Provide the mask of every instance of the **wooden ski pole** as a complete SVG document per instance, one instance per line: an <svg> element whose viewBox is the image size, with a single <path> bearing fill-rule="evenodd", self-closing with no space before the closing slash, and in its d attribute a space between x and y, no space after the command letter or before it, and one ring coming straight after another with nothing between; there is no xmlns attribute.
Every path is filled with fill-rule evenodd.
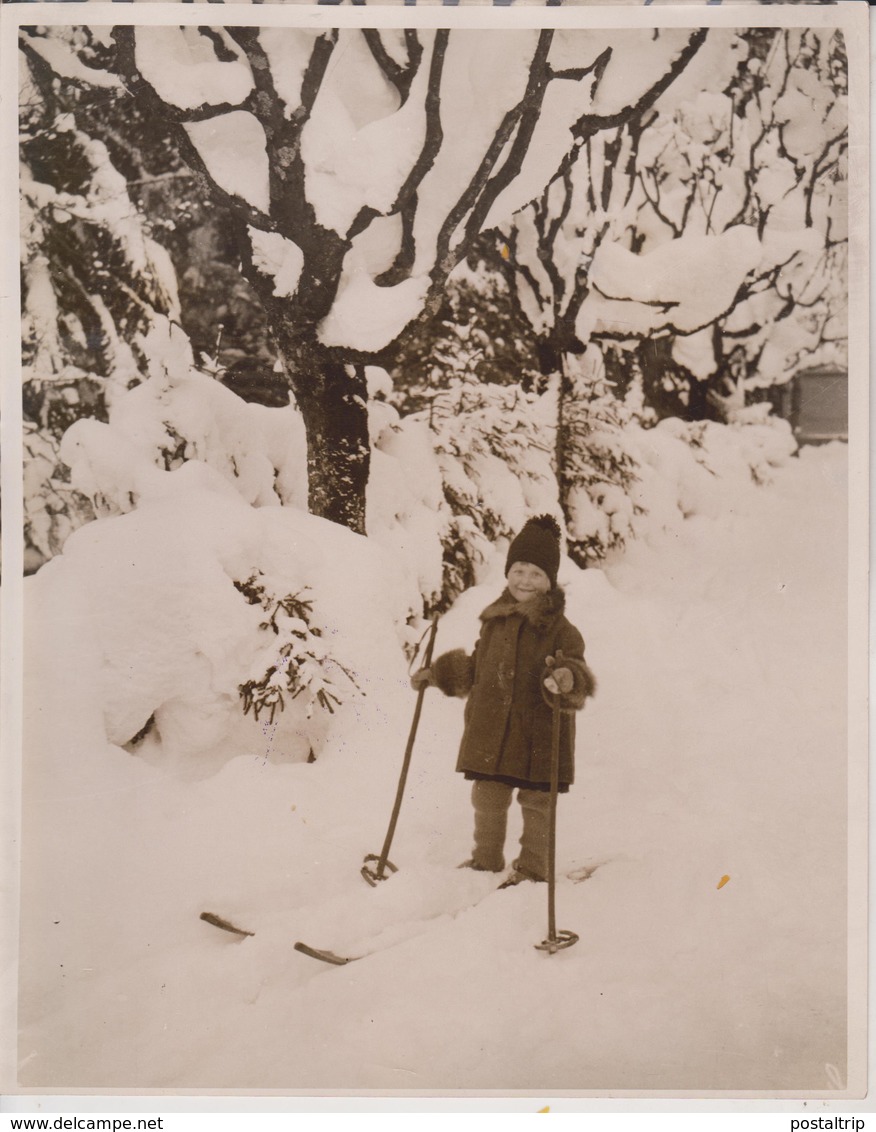
<svg viewBox="0 0 876 1132"><path fill-rule="evenodd" d="M552 730L550 798L548 844L548 937L539 944L533 945L538 949L553 954L558 950L572 946L579 938L577 934L569 931L556 931L555 900L556 840L556 820L559 778L559 759L561 720L560 695L555 693L552 698Z"/></svg>
<svg viewBox="0 0 876 1132"><path fill-rule="evenodd" d="M393 873L399 870L389 859L389 853L403 800L406 782L422 708L423 700L427 686L423 685L418 692L414 714L405 752L394 805L384 844L380 855L369 854L365 858L361 873L364 878L372 887L376 887L377 882L387 879L386 869ZM427 645L421 667L428 668L431 663L438 623L438 617L432 619ZM377 862L376 867L371 867L368 862Z"/></svg>

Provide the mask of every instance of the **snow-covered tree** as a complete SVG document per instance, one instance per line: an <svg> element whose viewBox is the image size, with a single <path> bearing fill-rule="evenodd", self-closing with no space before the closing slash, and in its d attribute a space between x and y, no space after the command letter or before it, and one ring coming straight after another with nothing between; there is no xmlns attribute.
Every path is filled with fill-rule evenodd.
<svg viewBox="0 0 876 1132"><path fill-rule="evenodd" d="M25 45L20 77L20 157L22 325L26 567L32 569L57 552L72 529L93 516L90 502L70 485L69 474L59 456L59 442L70 424L83 416L104 420L114 400L145 376L148 366L142 342L151 327L179 316L176 276L164 247L152 239L102 141L81 128L74 113L75 96L61 89L45 56Z"/></svg>
<svg viewBox="0 0 876 1132"><path fill-rule="evenodd" d="M87 32L89 56L72 54L62 37L24 37L58 73L83 81L124 85L147 113L169 124L204 196L228 207L243 270L264 306L269 327L307 429L310 509L362 531L369 458L364 366L387 356L404 331L440 303L448 276L483 229L494 226L538 195L571 148L628 118L644 93L665 84L697 49L703 34L680 30L631 40L627 33L530 30L500 32L151 27Z"/></svg>
<svg viewBox="0 0 876 1132"><path fill-rule="evenodd" d="M541 197L519 213L498 242L498 259L515 291L521 312L541 334L556 372L574 341L603 343L611 371L627 386L638 374L659 413L698 419L723 412L724 400L743 378L748 388L786 380L803 361L835 360L845 340L847 70L841 31L769 29L712 29L701 51L682 74L613 133L603 132L571 155Z"/></svg>
<svg viewBox="0 0 876 1132"><path fill-rule="evenodd" d="M848 142L847 67L842 33L833 29L771 29L709 34L724 47L724 58L711 82L692 90L678 87L659 102L639 141L632 198L636 211L625 236L597 251L589 272L595 299L582 312L579 329L623 348L638 336L634 351L649 397L663 415L720 419L754 389L785 381L802 365L845 357L847 220L846 159Z"/></svg>

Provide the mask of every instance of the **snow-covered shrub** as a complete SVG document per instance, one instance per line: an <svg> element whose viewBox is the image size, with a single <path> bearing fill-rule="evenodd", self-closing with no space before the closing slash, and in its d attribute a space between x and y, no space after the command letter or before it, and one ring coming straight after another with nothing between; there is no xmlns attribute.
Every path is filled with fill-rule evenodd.
<svg viewBox="0 0 876 1132"><path fill-rule="evenodd" d="M215 470L192 460L171 472L152 469L138 506L127 514L96 519L73 532L62 551L30 580L33 608L44 605L55 611L32 646L51 667L52 623L72 608L87 621L95 660L75 675L78 692L109 741L143 758L199 776L240 755L284 761L304 761L321 751L331 729L376 708L383 693L376 687L388 672L403 680L402 646L405 641L405 612L397 565L383 549L344 528L291 507L251 507ZM270 685L273 678L284 702L270 717ZM242 690L250 683L249 712Z"/></svg>
<svg viewBox="0 0 876 1132"><path fill-rule="evenodd" d="M787 422L766 416L765 406L731 424L708 422L688 422L669 417L650 430L631 423L625 430L625 442L637 461L637 480L630 492L635 511L632 525L635 538L646 539L661 531L679 531L686 520L697 518L716 520L733 509L740 494L754 482L759 485L771 483L777 468L786 463L794 453L796 445Z"/></svg>
<svg viewBox="0 0 876 1132"><path fill-rule="evenodd" d="M442 563L444 534L449 518L449 510L444 499L442 481L429 429L423 422L410 417L402 418L394 407L382 400L371 400L369 407L369 421L372 449L367 497L366 526L368 536L391 553L402 569L405 580L404 598L412 621L435 608L440 601L443 586Z"/></svg>
<svg viewBox="0 0 876 1132"><path fill-rule="evenodd" d="M454 383L434 397L430 408L414 416L429 425L449 514L442 533L443 563L442 607L446 608L461 590L478 578L496 543L505 544L533 513L550 513L559 516L558 488L554 469L555 401L551 394L526 393L517 386L484 385L472 379Z"/></svg>
<svg viewBox="0 0 876 1132"><path fill-rule="evenodd" d="M372 458L368 497L368 535L398 555L410 583L405 595L413 618L446 610L458 594L478 581L495 555L533 512L559 513L556 478L552 467L556 408L550 396L525 393L519 387L483 384L471 379L456 382L434 395L429 409L403 417L388 403L372 400L370 411Z"/></svg>
<svg viewBox="0 0 876 1132"><path fill-rule="evenodd" d="M770 407L766 402L746 408L725 425L706 421L688 423L673 418L662 423L663 427L688 444L694 457L708 472L722 480L731 480L739 476L753 479L756 484L768 484L774 479L774 469L783 465L796 451L797 446L789 421L771 415Z"/></svg>
<svg viewBox="0 0 876 1132"><path fill-rule="evenodd" d="M24 553L25 573L31 573L61 550L69 534L83 523L94 519L94 510L88 498L69 483L69 470L60 460L57 443L31 421L25 420L23 441Z"/></svg>
<svg viewBox="0 0 876 1132"><path fill-rule="evenodd" d="M334 708L349 698L351 689L358 692L358 684L349 670L332 658L320 628L311 624L313 616L313 596L307 591L279 596L272 592L269 581L260 570L242 582L235 582L235 587L250 604L259 606L268 615L258 628L269 635L264 652L268 654L267 667L239 686L245 714L252 710L256 721L264 711L272 725L276 712L285 710L287 698L295 699L302 694L306 719L311 717L315 706L334 713ZM265 657L261 654L252 667L261 670L265 663ZM335 669L344 679L340 684L334 674Z"/></svg>
<svg viewBox="0 0 876 1132"><path fill-rule="evenodd" d="M444 583L440 603L434 607L438 611L449 606L454 598L477 583L479 570L487 561L487 547L471 515L454 515L444 528L442 563Z"/></svg>
<svg viewBox="0 0 876 1132"><path fill-rule="evenodd" d="M247 502L257 506L287 504L305 507L307 493L304 430L300 415L294 407L276 408L245 402L218 381L195 369L189 340L178 326L168 322L154 327L141 343L150 358L147 379L115 400L110 409L108 423L78 420L63 437L61 457L70 466L74 485L92 500L99 515L118 514L133 510L143 489L140 481L153 469L172 470L187 461L199 461L217 470Z"/></svg>
<svg viewBox="0 0 876 1132"><path fill-rule="evenodd" d="M481 383L517 384L529 389L538 385L539 373L535 334L515 310L507 282L488 261L495 258L494 236L490 234L478 240L472 253L455 268L446 286L444 300L434 315L417 327L402 343L394 360L392 372L394 384L391 400L404 414L416 411L428 404L435 391L467 376Z"/></svg>
<svg viewBox="0 0 876 1132"><path fill-rule="evenodd" d="M671 418L648 430L632 424L625 431L626 442L635 455L638 467L638 479L631 492L631 497L636 507L634 522L635 537L647 539L656 532L679 531L685 520L702 515L714 516L720 509L720 481L697 457L684 433L684 422Z"/></svg>
<svg viewBox="0 0 876 1132"><path fill-rule="evenodd" d="M773 482L775 469L784 465L797 450L798 446L789 421L771 414L771 408L766 402L749 406L736 415L729 427L741 442L743 452L748 462L752 477L759 485Z"/></svg>
<svg viewBox="0 0 876 1132"><path fill-rule="evenodd" d="M588 351L581 359L570 355L566 360L573 396L564 398L562 408L562 486L567 517L568 552L576 563L583 566L603 560L609 552L621 549L632 533L637 506L631 493L637 480L637 462L626 440L626 429L632 422L632 414L607 380L599 351Z"/></svg>

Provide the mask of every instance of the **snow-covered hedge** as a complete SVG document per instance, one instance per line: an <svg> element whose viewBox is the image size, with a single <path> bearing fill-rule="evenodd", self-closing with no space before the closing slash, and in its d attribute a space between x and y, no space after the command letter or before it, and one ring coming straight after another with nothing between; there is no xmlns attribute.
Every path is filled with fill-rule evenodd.
<svg viewBox="0 0 876 1132"><path fill-rule="evenodd" d="M416 417L428 425L445 498L451 515L443 535L444 581L441 604L446 605L479 578L482 567L488 563L497 545L502 548L532 513L551 513L560 516L558 489L554 467L555 413L550 397L523 392L519 387L462 381L436 395L429 409Z"/></svg>
<svg viewBox="0 0 876 1132"><path fill-rule="evenodd" d="M635 538L648 538L652 532L677 529L684 521L699 516L714 518L731 506L741 483L769 484L776 468L787 462L797 448L789 423L767 415L767 405L731 425L708 422L684 422L674 418L665 420L650 430L631 424L625 431L625 442L636 458L639 476L631 491L630 503L635 512L630 524Z"/></svg>
<svg viewBox="0 0 876 1132"><path fill-rule="evenodd" d="M527 393L516 387L459 380L435 395L429 409L404 417L384 401L371 403L372 466L368 497L368 533L409 563L411 611L443 612L462 591L481 580L496 552L501 551L530 514L544 512L560 515L553 456L555 411L550 396Z"/></svg>
<svg viewBox="0 0 876 1132"><path fill-rule="evenodd" d="M403 418L382 401L372 405L373 478L369 493L369 534L405 552L418 554L417 575L427 611L444 609L463 591L481 579L492 561L532 513L551 513L564 523L561 492L565 490L569 552L580 566L599 562L633 535L633 520L639 505L631 497L637 478L637 458L625 432L633 414L616 399L591 357L586 364L574 362L574 395L564 398L562 488L557 476L559 404L556 380L544 393L526 392L517 385L501 385L460 379L434 394L429 408ZM441 575L434 552L441 545Z"/></svg>
<svg viewBox="0 0 876 1132"><path fill-rule="evenodd" d="M555 463L557 396L555 387L538 396L515 387L461 382L435 396L431 408L403 418L382 400L371 404L372 467L368 498L368 534L396 554L405 567L408 582L407 599L414 615L421 599L427 612L446 610L459 593L483 579L528 515L545 511L561 517ZM768 415L767 405L748 409L731 425L670 419L651 429L641 426L601 380L586 382L586 399L570 400L563 409L570 434L566 456L567 549L579 566L594 566L655 526L670 527L690 516L718 512L740 479L769 483L773 468L784 463L797 448L788 423Z"/></svg>
<svg viewBox="0 0 876 1132"><path fill-rule="evenodd" d="M601 352L589 347L582 356L569 356L566 360L568 382L571 388L562 405L562 480L567 521L568 549L573 560L582 567L603 561L612 552L622 550L626 542L634 533L634 519L638 509L634 494L638 478L639 461L630 442L631 428L636 419L631 406L619 399L606 377L605 366Z"/></svg>

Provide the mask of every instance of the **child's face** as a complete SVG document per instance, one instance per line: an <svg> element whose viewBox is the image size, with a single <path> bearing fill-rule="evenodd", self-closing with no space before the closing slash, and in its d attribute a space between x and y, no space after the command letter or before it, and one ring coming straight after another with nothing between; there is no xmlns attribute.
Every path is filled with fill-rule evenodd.
<svg viewBox="0 0 876 1132"><path fill-rule="evenodd" d="M533 564L525 562L516 562L511 567L507 576L507 585L512 597L517 601L526 601L537 595L547 593L551 588L551 583L547 574L539 567Z"/></svg>

